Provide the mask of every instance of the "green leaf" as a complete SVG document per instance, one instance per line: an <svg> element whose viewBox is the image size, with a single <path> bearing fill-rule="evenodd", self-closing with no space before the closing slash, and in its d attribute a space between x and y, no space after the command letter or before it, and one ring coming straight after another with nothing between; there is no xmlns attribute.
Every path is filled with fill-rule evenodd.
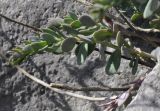
<svg viewBox="0 0 160 111"><path fill-rule="evenodd" d="M138 67L138 58L136 58L133 63L132 72L132 74L136 74Z"/></svg>
<svg viewBox="0 0 160 111"><path fill-rule="evenodd" d="M42 49L47 46L47 42L45 41L42 41L38 42L34 42L29 45L33 48L34 52L36 52Z"/></svg>
<svg viewBox="0 0 160 111"><path fill-rule="evenodd" d="M135 13L131 16L131 20L133 23L139 21L137 20L143 19L143 14L138 12L139 13Z"/></svg>
<svg viewBox="0 0 160 111"><path fill-rule="evenodd" d="M75 29L78 28L82 27L81 26L81 22L79 20L75 20L77 21L73 21L71 24L71 27Z"/></svg>
<svg viewBox="0 0 160 111"><path fill-rule="evenodd" d="M52 27L56 27L59 28L63 22L63 20L64 19L60 18L56 17L58 18L50 18L47 24L47 27L52 29Z"/></svg>
<svg viewBox="0 0 160 111"><path fill-rule="evenodd" d="M57 37L61 36L54 31L54 30L47 28L42 28L41 31L42 29L43 33L47 33L53 36Z"/></svg>
<svg viewBox="0 0 160 111"><path fill-rule="evenodd" d="M91 36L87 36L81 35L79 33L78 37L83 41L90 43L92 43L92 39Z"/></svg>
<svg viewBox="0 0 160 111"><path fill-rule="evenodd" d="M104 15L106 8L105 9L106 6L99 4L94 4L89 11L90 11L90 13L93 18L96 22L100 22L98 21L101 20L104 16Z"/></svg>
<svg viewBox="0 0 160 111"><path fill-rule="evenodd" d="M85 62L86 59L89 53L88 50L89 52L88 44L84 42L80 43L82 44L79 44L75 51L75 53L77 57L77 64L80 65Z"/></svg>
<svg viewBox="0 0 160 111"><path fill-rule="evenodd" d="M71 24L74 20L73 19L69 17L65 17L64 19L64 23L69 24Z"/></svg>
<svg viewBox="0 0 160 111"><path fill-rule="evenodd" d="M67 52L71 51L74 47L76 43L77 39L76 41L76 38L71 37L66 39L62 42L62 43L61 47L63 52Z"/></svg>
<svg viewBox="0 0 160 111"><path fill-rule="evenodd" d="M94 27L90 27L86 29L80 30L79 33L83 35L88 36L92 34L100 28L99 26L92 26Z"/></svg>
<svg viewBox="0 0 160 111"><path fill-rule="evenodd" d="M69 12L70 17L74 20L77 20L78 18L76 14L72 12Z"/></svg>
<svg viewBox="0 0 160 111"><path fill-rule="evenodd" d="M96 24L96 22L88 15L84 15L79 18L79 19L82 25L89 27L95 26Z"/></svg>
<svg viewBox="0 0 160 111"><path fill-rule="evenodd" d="M154 28L160 29L160 19L153 19L153 20L149 22L150 26Z"/></svg>
<svg viewBox="0 0 160 111"><path fill-rule="evenodd" d="M23 52L23 49L19 47L15 47L17 48L14 48L11 50L20 54L24 53Z"/></svg>
<svg viewBox="0 0 160 111"><path fill-rule="evenodd" d="M112 74L116 73L120 65L121 59L121 50L118 49L114 51L111 55L107 63L106 68L107 69L105 69L107 74Z"/></svg>
<svg viewBox="0 0 160 111"><path fill-rule="evenodd" d="M103 42L103 41L108 39L112 37L112 33L111 30L107 29L103 29L99 30L95 32L94 31L93 38L96 43L100 43Z"/></svg>
<svg viewBox="0 0 160 111"><path fill-rule="evenodd" d="M146 6L143 14L144 18L147 18L151 16L160 6L160 1L158 0L149 0Z"/></svg>
<svg viewBox="0 0 160 111"><path fill-rule="evenodd" d="M32 48L31 44L26 45L23 49L22 48L24 55L28 55L34 52L33 48Z"/></svg>
<svg viewBox="0 0 160 111"><path fill-rule="evenodd" d="M13 55L11 59L10 57L10 63L14 64L15 65L22 63L25 59L26 61L26 56L23 54L21 54L17 53Z"/></svg>
<svg viewBox="0 0 160 111"><path fill-rule="evenodd" d="M63 26L63 30L67 31L68 35L69 34L77 35L79 32L78 31L74 29L69 25L64 24Z"/></svg>
<svg viewBox="0 0 160 111"><path fill-rule="evenodd" d="M95 50L96 44L92 43L87 43L88 45L88 52L87 56L88 56Z"/></svg>
<svg viewBox="0 0 160 111"><path fill-rule="evenodd" d="M134 59L133 57L132 57L129 64L130 67L133 67Z"/></svg>
<svg viewBox="0 0 160 111"><path fill-rule="evenodd" d="M46 48L47 53L48 52L51 52L55 54L62 54L63 52L61 46L61 42L60 42L56 44L54 44L50 47Z"/></svg>
<svg viewBox="0 0 160 111"><path fill-rule="evenodd" d="M46 41L49 46L53 44L54 43L56 43L60 40L58 38L48 33L42 33L40 36L42 40Z"/></svg>
<svg viewBox="0 0 160 111"><path fill-rule="evenodd" d="M117 34L116 39L116 44L120 47L123 45L124 41L123 36L122 38L120 30Z"/></svg>

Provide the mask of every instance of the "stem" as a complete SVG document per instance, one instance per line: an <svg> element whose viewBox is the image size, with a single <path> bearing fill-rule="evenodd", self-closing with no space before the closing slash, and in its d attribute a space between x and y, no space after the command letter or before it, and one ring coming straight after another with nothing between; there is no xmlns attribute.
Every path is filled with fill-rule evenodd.
<svg viewBox="0 0 160 111"><path fill-rule="evenodd" d="M128 45L129 44L125 41L124 40L124 45L129 49L130 53L132 53L138 55L143 58L146 59L147 58L151 59L151 58L155 60L156 61L157 61L155 57L150 54L143 51L139 51Z"/></svg>
<svg viewBox="0 0 160 111"><path fill-rule="evenodd" d="M63 84L50 83L50 86L54 88L62 89L74 91L125 91L129 89L129 87L119 88L112 88L107 86L107 88L105 87L94 86L90 87L76 87Z"/></svg>
<svg viewBox="0 0 160 111"><path fill-rule="evenodd" d="M11 22L13 22L23 26L26 27L30 28L36 31L43 32L38 28L34 27L27 24L22 23L14 20L2 14L0 14L0 18L1 17Z"/></svg>
<svg viewBox="0 0 160 111"><path fill-rule="evenodd" d="M136 29L128 20L123 14L123 13L120 12L117 7L114 7L115 9L120 15L124 20L130 27L133 31L136 31Z"/></svg>
<svg viewBox="0 0 160 111"><path fill-rule="evenodd" d="M65 91L55 88L54 88L50 85L39 79L33 76L27 72L23 69L18 66L15 66L18 70L19 71L32 80L45 87L48 88L57 93L69 96L74 97L81 99L83 99L91 101L102 101L106 99L106 97L93 97L85 96L70 92Z"/></svg>

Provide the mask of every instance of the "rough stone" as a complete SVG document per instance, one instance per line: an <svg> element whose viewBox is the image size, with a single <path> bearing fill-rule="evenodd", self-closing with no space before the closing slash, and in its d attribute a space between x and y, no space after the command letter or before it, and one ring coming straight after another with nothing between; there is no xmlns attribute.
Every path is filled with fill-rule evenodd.
<svg viewBox="0 0 160 111"><path fill-rule="evenodd" d="M104 86L108 85L113 87L117 87L124 83L126 83L133 80L137 75L131 75L131 70L128 65L128 61L122 60L121 68L118 70L122 73L113 75L105 75L105 63L100 60L97 52L94 52L87 60L84 65L78 66L76 63L76 59L73 54L55 55L50 53L46 53L41 55L36 55L26 62L20 65L25 69L32 74L42 80L48 83L52 82L61 83L67 84L75 86L96 86L94 85ZM0 111L64 111L100 111L101 109L95 103L70 97L55 93L45 88L30 80L24 76L16 70L5 65L3 60L0 58ZM86 7L83 5L72 0L11 0L0 0L0 13L4 14L11 18L27 24L32 25L36 27L44 27L47 23L48 18L57 16L62 17L67 14L68 11L74 10L77 14L81 14L86 12ZM24 40L28 39L31 33L35 33L31 29L12 23L0 18L0 45L5 52L13 48L14 46L22 44ZM119 92L77 92L77 93L90 96L104 96L109 97L113 95L119 94ZM137 73L140 75L146 71L145 67L140 66Z"/></svg>

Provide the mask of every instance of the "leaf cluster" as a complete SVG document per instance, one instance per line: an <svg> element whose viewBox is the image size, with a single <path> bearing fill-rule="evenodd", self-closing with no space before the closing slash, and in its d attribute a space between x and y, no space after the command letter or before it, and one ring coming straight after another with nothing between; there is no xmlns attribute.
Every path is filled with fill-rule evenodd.
<svg viewBox="0 0 160 111"><path fill-rule="evenodd" d="M29 57L35 54L40 53L48 52L56 54L61 54L68 53L74 51L77 58L77 63L80 65L84 63L86 59L95 49L99 45L101 45L103 49L105 49L108 47L112 48L114 50L110 56L107 62L106 66L106 70L107 74L113 74L117 72L119 68L121 61L122 49L127 48L132 58L129 65L132 69L132 73L135 74L137 70L138 66L138 61L141 59L145 61L149 59L145 54L140 51L137 51L134 46L124 39L123 35L120 31L114 32L112 26L112 20L106 20L105 11L112 6L120 8L127 12L130 8L134 9L132 10L130 18L132 22L136 24L138 20L144 19L151 16L154 16L152 20L151 19L149 23L150 27L159 28L159 25L156 23L160 23L160 19L155 14L159 7L159 0L148 0L148 4L146 0L139 1L137 0L135 1L129 0L94 0L93 5L90 9L91 16L86 14L87 15L78 16L73 12L69 12L68 15L62 18L53 18L49 20L48 28L42 28L40 33L34 36L32 40L28 40L23 48L17 47L13 49L14 53L10 60L12 64L19 64L26 60ZM145 5L143 14L139 9L139 6L143 6L141 5ZM103 23L104 18L110 25L107 25ZM101 56L105 57L104 50L102 50ZM113 43L112 38L117 42ZM144 24L140 24L141 26Z"/></svg>

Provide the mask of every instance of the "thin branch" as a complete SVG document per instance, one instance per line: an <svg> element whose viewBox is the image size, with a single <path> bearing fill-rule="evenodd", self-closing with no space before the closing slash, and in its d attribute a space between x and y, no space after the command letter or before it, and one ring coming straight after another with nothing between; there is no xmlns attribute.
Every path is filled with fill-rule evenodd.
<svg viewBox="0 0 160 111"><path fill-rule="evenodd" d="M128 87L120 88L116 88L106 87L108 88L104 87L95 86L89 87L76 87L63 84L50 83L50 86L54 88L62 89L74 91L126 91L130 88Z"/></svg>
<svg viewBox="0 0 160 111"><path fill-rule="evenodd" d="M108 101L100 105L98 105L102 107L102 106L106 109L103 111L110 111L115 110L119 107L125 104L126 106L128 104L133 100L128 98L132 97L131 96L131 92L136 89L138 90L142 83L145 78L146 77L142 77L138 78L135 82L134 80L133 85L131 82L130 88L126 91L122 93L122 94L118 96L114 96L110 98L110 101Z"/></svg>
<svg viewBox="0 0 160 111"><path fill-rule="evenodd" d="M13 22L17 24L22 25L22 26L30 28L36 31L43 32L38 28L34 27L27 24L25 24L21 22L19 22L8 17L2 14L0 14L0 18L1 17L11 22Z"/></svg>
<svg viewBox="0 0 160 111"><path fill-rule="evenodd" d="M136 29L128 20L123 14L124 13L121 13L117 7L114 7L115 9L119 14L122 18L130 27L133 31L136 31Z"/></svg>
<svg viewBox="0 0 160 111"><path fill-rule="evenodd" d="M32 80L45 87L48 88L57 93L69 96L74 97L81 99L83 99L91 101L102 101L106 99L106 97L93 97L85 96L70 92L61 90L56 88L51 87L51 85L46 83L46 82L43 81L33 76L20 67L19 66L15 66L18 70L18 71L22 73L26 76Z"/></svg>
<svg viewBox="0 0 160 111"><path fill-rule="evenodd" d="M155 62L153 61L148 61L150 62L146 61L139 60L138 63L145 66L152 68L155 66ZM128 60L132 60L132 58L122 55L121 54L121 58ZM106 50L105 53L106 54L112 55L111 54L113 53ZM99 49L98 48L94 48L96 49L94 50L99 52Z"/></svg>
<svg viewBox="0 0 160 111"><path fill-rule="evenodd" d="M92 101L102 101L106 99L106 97L93 97L85 96L70 92L64 91L62 89L70 90L75 91L99 91L97 90L102 91L125 91L129 89L131 87L121 88L113 88L107 87L109 88L93 87L80 87L82 88L73 87L61 84L57 84L53 83L49 84L35 77L27 72L23 69L17 65L16 66L12 66L14 67L20 72L32 80L43 86L48 88L57 93L63 94L66 95L73 97L74 97L87 100ZM0 50L0 57L1 57L7 61L8 61L8 60L4 54L3 53L1 47Z"/></svg>
<svg viewBox="0 0 160 111"><path fill-rule="evenodd" d="M144 29L140 27L135 26L122 14L124 13L122 13L117 9L119 8L114 7L115 9L121 17L128 25L133 31L131 32L130 30L128 34L127 32L126 34L131 36L138 37L150 43L152 42L156 42L152 44L158 43L159 46L160 44L160 30L158 29ZM124 32L123 30L122 32Z"/></svg>

